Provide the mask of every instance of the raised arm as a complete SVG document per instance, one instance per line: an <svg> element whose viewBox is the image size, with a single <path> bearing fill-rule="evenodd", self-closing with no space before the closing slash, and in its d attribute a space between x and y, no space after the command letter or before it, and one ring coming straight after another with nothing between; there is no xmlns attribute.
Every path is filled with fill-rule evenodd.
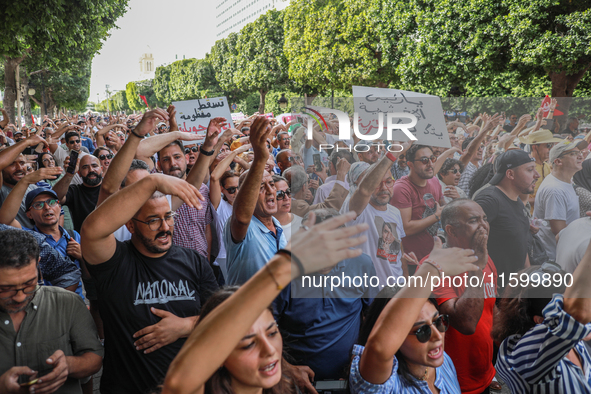
<svg viewBox="0 0 591 394"><path fill-rule="evenodd" d="M113 159L105 176L101 185L97 206L113 194L118 191L129 170L139 145L142 140L132 133L123 145L121 149ZM166 120L168 115L163 109L156 109L147 112L141 121L134 130L136 134L143 136L152 130L154 126L157 122Z"/></svg>
<svg viewBox="0 0 591 394"><path fill-rule="evenodd" d="M156 191L177 196L184 200L190 207L201 208L200 200L202 197L196 189L181 179L161 174L152 174L116 193L105 201L90 214L84 222L81 231L81 246L84 259L88 264L100 264L112 257L115 252L116 242L113 232L129 221L150 197Z"/></svg>
<svg viewBox="0 0 591 394"><path fill-rule="evenodd" d="M227 157L222 160L217 166L211 174L210 179L210 200L213 205L215 209L217 209L221 200L221 186L219 181L226 169L238 155L250 149L251 145L247 144L242 146L241 147L230 152Z"/></svg>
<svg viewBox="0 0 591 394"><path fill-rule="evenodd" d="M28 147L32 147L36 146L40 143L42 143L47 147L47 142L39 136L35 135L31 137L23 140L13 145L8 147L0 152L0 171L11 165L24 150Z"/></svg>
<svg viewBox="0 0 591 394"><path fill-rule="evenodd" d="M414 276L422 278L402 289L397 294L386 306L377 320L370 334L359 363L360 373L366 381L376 384L382 384L388 380L392 373L394 356L408 336L421 310L431 293L429 277L440 276L439 272L433 265L423 263L418 269ZM457 248L443 249L440 240L435 236L435 245L429 259L438 263L447 276L459 275L467 271L473 271L479 269L474 263L477 259L471 250L464 250Z"/></svg>
<svg viewBox="0 0 591 394"><path fill-rule="evenodd" d="M591 322L591 286L588 285L591 283L591 240L581 261L575 270L573 274L574 281L572 286L567 288L564 294L564 310L581 323L586 324Z"/></svg>
<svg viewBox="0 0 591 394"><path fill-rule="evenodd" d="M231 236L236 243L241 242L245 237L253 214L256 206L265 167L269 154L266 145L266 141L271 131L269 124L269 120L262 116L258 116L254 121L251 127L250 133L250 140L254 153L254 159L244 181L239 190L235 200L241 202L234 207L230 222L231 230Z"/></svg>
<svg viewBox="0 0 591 394"><path fill-rule="evenodd" d="M204 318L197 326L170 366L164 383L163 394L195 392L202 392L204 384L225 361L254 323L277 296L281 288L302 274L295 266L292 270L289 257L284 253L274 256L269 262L266 268L260 270L233 295ZM350 213L329 220L316 226L312 225L315 219L314 214L306 224L311 228L307 231L301 231L294 234L286 249L295 251L304 266L305 272L315 272L325 267L330 267L339 261L357 256L362 252L358 249L350 249L366 241L366 237L348 238L369 228L366 224L344 228L338 228L355 217Z"/></svg>
<svg viewBox="0 0 591 394"><path fill-rule="evenodd" d="M349 204L350 211L355 211L359 216L364 211L370 200L371 196L378 187L394 162L387 156L382 157L374 166L370 167L367 172L358 188L351 197Z"/></svg>
<svg viewBox="0 0 591 394"><path fill-rule="evenodd" d="M176 131L167 133L155 135L144 139L140 142L136 152L135 158L144 161L149 165L152 170L153 164L149 158L166 146L176 140L189 141L203 140L205 136L187 132Z"/></svg>
<svg viewBox="0 0 591 394"><path fill-rule="evenodd" d="M466 167L472 158L477 152L482 142L488 133L494 129L498 122L500 115L496 114L488 118L487 118L485 122L477 136L472 140L466 149L465 153L460 157L460 160Z"/></svg>
<svg viewBox="0 0 591 394"><path fill-rule="evenodd" d="M441 153L441 154L433 166L433 170L435 175L437 175L447 158L452 157L455 152L456 154L456 152L461 154L461 150L458 148L451 148Z"/></svg>

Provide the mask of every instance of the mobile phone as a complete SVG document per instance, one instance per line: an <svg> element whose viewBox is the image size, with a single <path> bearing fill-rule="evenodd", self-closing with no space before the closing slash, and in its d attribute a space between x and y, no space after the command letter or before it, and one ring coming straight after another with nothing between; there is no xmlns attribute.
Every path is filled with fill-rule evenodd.
<svg viewBox="0 0 591 394"><path fill-rule="evenodd" d="M72 150L70 154L70 160L69 165L66 171L68 172L66 173L74 174L78 159L79 153L76 151Z"/></svg>
<svg viewBox="0 0 591 394"><path fill-rule="evenodd" d="M30 380L26 380L30 378L29 377L28 375L20 375L18 380L21 387L27 387L33 385L38 382L39 378L32 379Z"/></svg>
<svg viewBox="0 0 591 394"><path fill-rule="evenodd" d="M321 161L320 154L313 154L313 160L315 168L315 169L317 172L321 172L322 170L322 165Z"/></svg>
<svg viewBox="0 0 591 394"><path fill-rule="evenodd" d="M330 390L337 390L338 393L341 390L345 390L347 387L347 381L345 380L328 380L326 381L319 381L315 382L315 388L318 390L323 390L321 391Z"/></svg>

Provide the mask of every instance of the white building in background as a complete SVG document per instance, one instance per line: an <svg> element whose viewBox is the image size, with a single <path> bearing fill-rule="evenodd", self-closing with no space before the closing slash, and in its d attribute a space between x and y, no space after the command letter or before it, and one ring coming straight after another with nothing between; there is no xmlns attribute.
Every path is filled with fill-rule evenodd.
<svg viewBox="0 0 591 394"><path fill-rule="evenodd" d="M290 0L217 0L216 13L216 41L224 38L233 32L238 32L247 24L255 20L261 15L272 9L280 10L286 8Z"/></svg>
<svg viewBox="0 0 591 394"><path fill-rule="evenodd" d="M156 65L155 66L154 58L152 53L145 53L141 55L139 60L140 74L140 79L147 79L154 78Z"/></svg>

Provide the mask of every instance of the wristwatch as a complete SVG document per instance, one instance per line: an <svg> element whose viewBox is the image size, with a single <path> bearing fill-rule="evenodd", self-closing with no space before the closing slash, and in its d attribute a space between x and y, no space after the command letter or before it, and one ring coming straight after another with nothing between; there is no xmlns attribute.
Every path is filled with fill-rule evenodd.
<svg viewBox="0 0 591 394"><path fill-rule="evenodd" d="M212 156L214 154L214 150L208 151L203 150L202 146L201 145L199 149L200 153L201 153L206 156Z"/></svg>

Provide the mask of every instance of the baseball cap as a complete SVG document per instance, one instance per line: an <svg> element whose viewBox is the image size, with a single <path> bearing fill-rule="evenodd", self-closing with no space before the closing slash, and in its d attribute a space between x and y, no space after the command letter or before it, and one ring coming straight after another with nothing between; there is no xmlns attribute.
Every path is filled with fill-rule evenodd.
<svg viewBox="0 0 591 394"><path fill-rule="evenodd" d="M13 134L13 136L17 136L15 135L19 134L23 135L23 132L19 130L15 131Z"/></svg>
<svg viewBox="0 0 591 394"><path fill-rule="evenodd" d="M30 207L34 199L38 196L42 194L47 194L58 199L58 197L55 191L51 189L42 187L32 190L27 194L25 202L26 208L27 211Z"/></svg>
<svg viewBox="0 0 591 394"><path fill-rule="evenodd" d="M506 174L506 171L510 169L514 169L522 165L535 161L536 160L526 152L522 150L518 149L513 149L505 152L498 157L495 161L495 174L489 182L491 185L495 185L502 181Z"/></svg>
<svg viewBox="0 0 591 394"><path fill-rule="evenodd" d="M556 143L564 141L559 138L555 138L551 131L546 129L542 129L531 133L525 137L521 138L520 141L521 143L530 145L548 143Z"/></svg>
<svg viewBox="0 0 591 394"><path fill-rule="evenodd" d="M587 143L584 141L570 141L566 139L560 142L553 147L550 151L549 156L549 164L553 164L555 160L565 153L578 147L582 150L587 147Z"/></svg>

